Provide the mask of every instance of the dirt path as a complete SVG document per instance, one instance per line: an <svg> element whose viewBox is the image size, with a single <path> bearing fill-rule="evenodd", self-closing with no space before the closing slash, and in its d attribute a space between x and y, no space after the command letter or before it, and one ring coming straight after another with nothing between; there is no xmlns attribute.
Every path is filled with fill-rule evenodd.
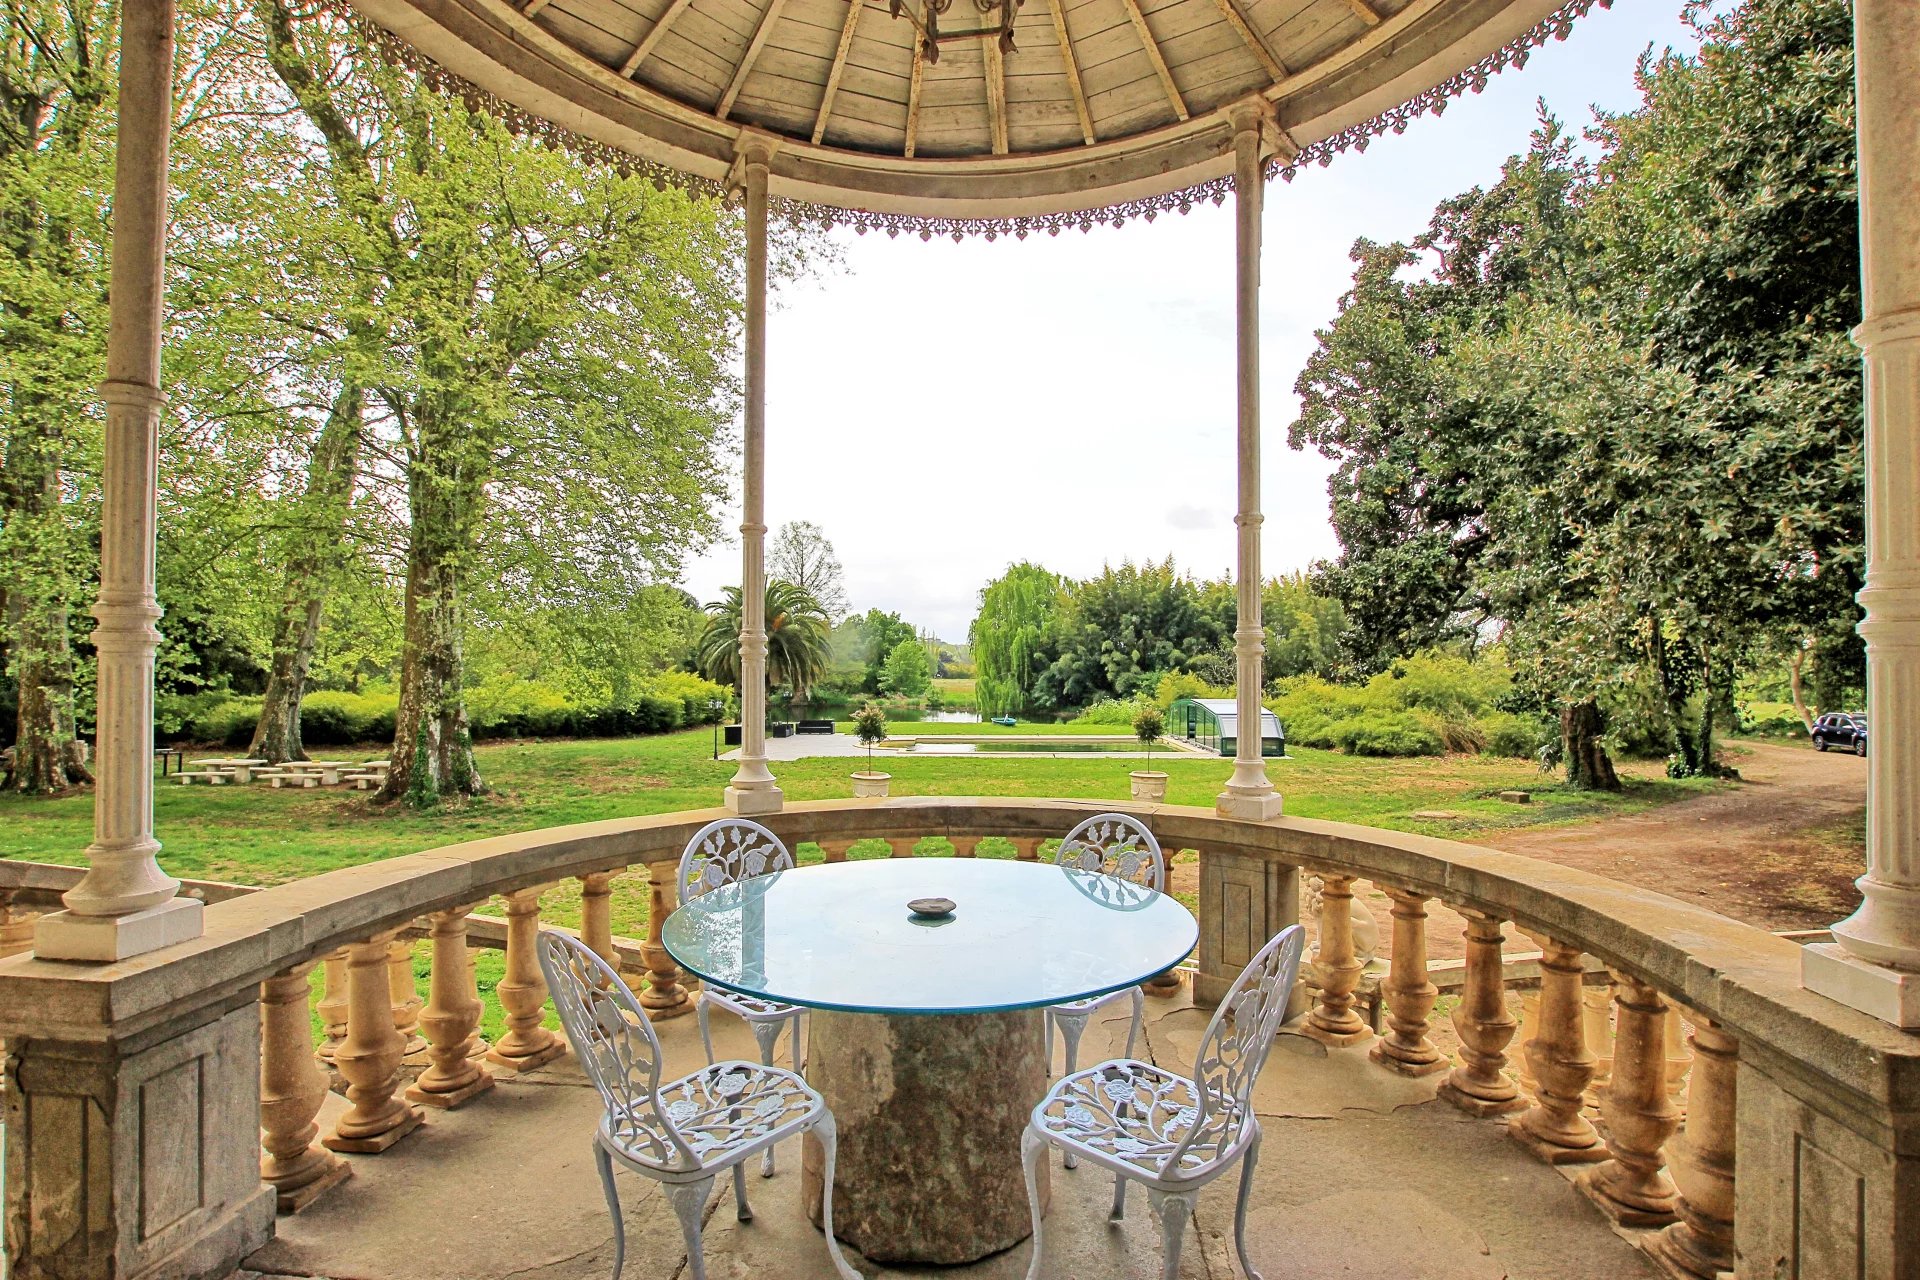
<svg viewBox="0 0 1920 1280"><path fill-rule="evenodd" d="M1574 826L1492 835L1484 841L1499 848L1595 872L1709 906L1722 913L1768 929L1822 928L1851 912L1860 900L1852 881L1863 869L1860 845L1866 786L1866 761L1850 754L1748 741L1728 752L1744 779L1738 788L1636 814Z"/></svg>

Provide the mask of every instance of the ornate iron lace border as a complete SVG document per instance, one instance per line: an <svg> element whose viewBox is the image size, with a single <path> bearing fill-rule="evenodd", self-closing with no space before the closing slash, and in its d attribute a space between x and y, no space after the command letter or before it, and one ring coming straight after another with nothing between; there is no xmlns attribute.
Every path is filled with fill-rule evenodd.
<svg viewBox="0 0 1920 1280"><path fill-rule="evenodd" d="M1008 234L1020 239L1042 232L1053 236L1071 228L1086 232L1103 225L1119 227L1136 217L1150 222L1163 212L1187 213L1202 203L1222 204L1234 189L1232 176L1223 176L1172 192L1080 211L987 218L956 218L881 212L775 197L769 201L770 212L794 224L852 227L860 235L874 229L895 237L904 230L927 240L939 235L958 241L975 234L993 240ZM676 187L698 196L725 200L728 194L721 182L682 171L577 133L505 101L453 73L351 7L350 0L319 0L318 6L350 23L381 58L415 73L434 88L462 101L469 109L493 115L515 133L567 151L587 161L648 178L658 187ZM1264 176L1290 181L1310 166L1326 167L1340 153L1366 150L1372 140L1390 132L1398 135L1423 114L1443 114L1451 98L1482 91L1493 75L1509 67L1519 68L1550 39L1563 41L1595 5L1609 9L1613 0L1570 0L1494 52L1406 102L1300 149L1290 160L1269 159Z"/></svg>

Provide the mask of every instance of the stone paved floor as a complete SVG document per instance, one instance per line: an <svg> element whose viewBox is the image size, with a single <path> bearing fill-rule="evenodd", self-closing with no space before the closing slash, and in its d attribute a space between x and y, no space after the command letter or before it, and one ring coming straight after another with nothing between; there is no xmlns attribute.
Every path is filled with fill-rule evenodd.
<svg viewBox="0 0 1920 1280"><path fill-rule="evenodd" d="M1326 1051L1313 1042L1286 1035L1271 1058L1256 1095L1266 1134L1249 1227L1251 1253L1267 1280L1651 1280L1656 1271L1558 1173L1526 1157L1504 1135L1502 1122L1469 1119L1433 1097L1435 1080L1407 1081L1370 1065L1363 1049ZM278 1238L249 1261L257 1274L353 1280L597 1280L610 1274L610 1230L589 1147L599 1099L569 1058L502 1086L459 1112L430 1114L428 1125L382 1155L354 1157L355 1176L302 1214L279 1219ZM755 1222L736 1223L725 1178L717 1182L704 1239L711 1280L831 1280L826 1250L798 1206L798 1142L782 1144L775 1178L749 1177ZM1044 1274L1050 1280L1149 1280L1160 1275L1159 1236L1136 1190L1123 1227L1105 1223L1111 1181L1087 1168L1068 1172L1055 1165ZM655 1185L622 1172L629 1280L682 1280L687 1264L677 1225ZM1228 1280L1239 1275L1230 1238L1236 1175L1229 1173L1203 1194L1180 1272L1182 1280ZM1149 1000L1145 1056L1187 1071L1207 1015L1182 1001ZM944 1274L959 1280L1019 1280L1029 1263L1028 1244L969 1267L899 1271L849 1258L868 1278ZM659 1023L670 1072L688 1071L702 1060L693 1018ZM1087 1030L1082 1062L1121 1051L1127 1024L1119 1014ZM753 1040L738 1020L717 1014L713 1026L722 1056L755 1058ZM323 1125L345 1104L331 1096Z"/></svg>

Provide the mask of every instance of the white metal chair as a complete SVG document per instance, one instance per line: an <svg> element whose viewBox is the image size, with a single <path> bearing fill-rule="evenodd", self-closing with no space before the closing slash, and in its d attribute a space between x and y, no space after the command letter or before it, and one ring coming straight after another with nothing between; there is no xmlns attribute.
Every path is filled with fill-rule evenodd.
<svg viewBox="0 0 1920 1280"><path fill-rule="evenodd" d="M1156 838L1141 821L1123 814L1105 813L1081 821L1063 838L1053 858L1056 865L1118 877L1157 892L1164 891L1166 871L1164 856ZM1125 1055L1131 1059L1143 1019L1144 1000L1139 986L1052 1006L1044 1012L1045 1051L1050 1064L1054 1029L1058 1027L1064 1044L1066 1075L1076 1070L1078 1045L1093 1013L1124 998L1131 998L1132 1014ZM1075 1167L1074 1155L1066 1154L1067 1168Z"/></svg>
<svg viewBox="0 0 1920 1280"><path fill-rule="evenodd" d="M832 1198L838 1131L824 1100L791 1071L742 1061L723 1061L662 1085L660 1046L647 1014L615 971L576 937L544 930L539 936L538 960L568 1039L606 1107L594 1137L594 1152L614 1228L613 1280L619 1280L624 1263L624 1224L614 1179L614 1163L660 1183L684 1231L691 1280L706 1280L701 1233L703 1211L717 1173L732 1169L738 1220L753 1220L745 1190L744 1161L795 1133L812 1129L824 1149L822 1213L829 1255L842 1280L863 1280L845 1259L833 1233Z"/></svg>
<svg viewBox="0 0 1920 1280"><path fill-rule="evenodd" d="M1115 1058L1059 1080L1032 1113L1021 1145L1034 1229L1028 1280L1041 1276L1043 1223L1036 1176L1049 1144L1080 1155L1117 1175L1110 1222L1122 1221L1128 1181L1143 1183L1151 1209L1161 1222L1164 1280L1176 1278L1185 1229L1201 1190L1238 1160L1242 1162L1235 1222L1236 1249L1249 1280L1262 1280L1246 1252L1245 1227L1249 1195L1259 1155L1261 1130L1250 1096L1271 1050L1299 970L1305 932L1295 924L1271 939L1239 975L1206 1028L1190 1079L1142 1061Z"/></svg>
<svg viewBox="0 0 1920 1280"><path fill-rule="evenodd" d="M744 818L726 818L709 823L698 831L685 848L678 870L677 886L680 904L687 903L724 885L796 866L793 855L780 839L765 827ZM771 1067L780 1032L792 1024L792 1058L797 1070L803 1066L802 1011L798 1006L704 985L695 1005L699 1028L709 1064L715 1060L709 1022L709 1005L716 1005L745 1019L755 1036L763 1063ZM774 1151L768 1147L763 1156L761 1175L768 1178L774 1174Z"/></svg>

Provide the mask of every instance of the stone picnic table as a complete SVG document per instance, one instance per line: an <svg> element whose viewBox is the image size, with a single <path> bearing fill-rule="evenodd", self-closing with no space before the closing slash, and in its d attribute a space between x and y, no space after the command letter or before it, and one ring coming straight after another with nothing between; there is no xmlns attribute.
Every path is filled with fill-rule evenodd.
<svg viewBox="0 0 1920 1280"><path fill-rule="evenodd" d="M810 1008L806 1076L834 1111L840 1139L834 1193L836 1236L876 1262L962 1264L1011 1247L1032 1234L1019 1145L1030 1112L1045 1093L1048 1072L1041 1011L1050 1005L1132 987L1185 958L1197 940L1197 921L1175 898L1094 872L1012 861L945 858L872 860L788 870L738 881L682 904L663 924L663 944L682 967L721 988ZM822 1151L809 1137L803 1155L803 1199L818 1226ZM957 904L948 916L928 919L910 913L907 902L934 896Z"/></svg>

